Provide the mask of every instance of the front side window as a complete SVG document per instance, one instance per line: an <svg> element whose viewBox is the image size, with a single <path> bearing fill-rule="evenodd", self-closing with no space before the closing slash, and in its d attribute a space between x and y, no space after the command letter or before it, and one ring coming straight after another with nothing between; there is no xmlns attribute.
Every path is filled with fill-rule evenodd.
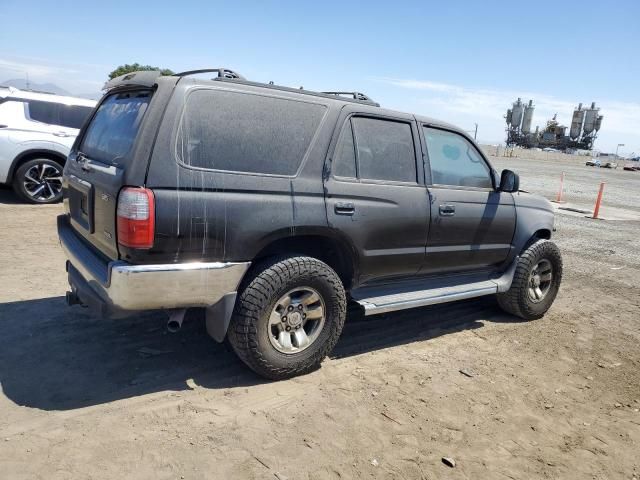
<svg viewBox="0 0 640 480"><path fill-rule="evenodd" d="M238 172L283 175L295 175L312 141L326 110L323 105L266 96L214 90L197 90L189 95L177 138L177 156L187 165L200 168Z"/></svg>
<svg viewBox="0 0 640 480"><path fill-rule="evenodd" d="M429 162L431 167L432 183L434 184L480 188L493 188L490 170L487 164L473 145L461 135L451 132L432 128L424 127L424 132Z"/></svg>
<svg viewBox="0 0 640 480"><path fill-rule="evenodd" d="M410 124L408 123L365 117L353 117L352 121L355 137L359 177L363 179L383 180L415 183L417 178L414 142Z"/></svg>

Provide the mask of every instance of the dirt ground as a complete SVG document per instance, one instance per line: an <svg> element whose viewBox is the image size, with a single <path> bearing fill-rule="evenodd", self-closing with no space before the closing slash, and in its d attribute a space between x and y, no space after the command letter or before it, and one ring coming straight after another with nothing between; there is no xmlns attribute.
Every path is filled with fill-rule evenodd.
<svg viewBox="0 0 640 480"><path fill-rule="evenodd" d="M540 321L522 322L500 312L491 298L431 307L363 319L350 317L336 350L317 372L288 381L268 383L249 372L226 347L207 338L202 318L192 314L179 334L166 334L164 315L150 314L118 321L97 320L80 307L66 308L63 297L66 287L64 260L55 234L55 217L62 207L20 205L9 190L0 191L0 331L0 479L132 478L154 479L329 479L352 478L445 479L530 479L535 478L640 479L640 285L639 220L595 221L575 212L559 211L556 238L565 258L565 276L557 302ZM492 158L499 168L509 167L522 173L522 188L554 197L560 172L566 172L569 201L590 209L600 180L607 181L604 207L639 214L640 172L606 171L585 167L581 161ZM455 459L455 468L444 465L443 456Z"/></svg>

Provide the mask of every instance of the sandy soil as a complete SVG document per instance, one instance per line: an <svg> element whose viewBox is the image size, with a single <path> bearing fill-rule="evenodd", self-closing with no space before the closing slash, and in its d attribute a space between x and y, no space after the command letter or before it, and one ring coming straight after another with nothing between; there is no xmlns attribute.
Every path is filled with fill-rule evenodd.
<svg viewBox="0 0 640 480"><path fill-rule="evenodd" d="M55 235L55 217L61 206L37 207L18 204L10 191L0 191L0 245L0 478L92 478L196 479L215 478L314 479L362 478L451 479L504 479L561 478L625 479L640 478L640 258L638 251L639 221L594 221L580 216L558 215L556 239L565 257L565 279L558 300L544 319L523 323L498 311L492 299L476 300L363 319L350 317L337 349L318 372L292 380L270 384L250 373L226 347L207 338L201 316L191 314L180 334L165 333L165 317L154 313L120 321L97 321L79 307L66 308L63 298L66 287L63 256ZM568 169L576 186L576 202L588 205L594 197L594 175L611 175L604 204L635 210L624 202L637 202L640 172L598 172L571 162L496 158L495 164L522 172L523 186L551 197L557 189L557 171ZM445 466L442 457L454 458L456 467Z"/></svg>

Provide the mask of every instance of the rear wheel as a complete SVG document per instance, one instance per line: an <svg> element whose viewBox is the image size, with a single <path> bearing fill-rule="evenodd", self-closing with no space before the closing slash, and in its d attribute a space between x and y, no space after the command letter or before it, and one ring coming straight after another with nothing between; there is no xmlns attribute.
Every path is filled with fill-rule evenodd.
<svg viewBox="0 0 640 480"><path fill-rule="evenodd" d="M258 374L271 379L283 379L307 373L317 368L336 343L342 330L346 314L346 297L342 283L334 270L319 260L309 257L293 257L279 261L275 260L257 268L250 280L240 292L228 332L229 342L242 361Z"/></svg>
<svg viewBox="0 0 640 480"><path fill-rule="evenodd" d="M512 284L508 291L497 295L498 303L503 310L527 320L537 319L543 316L551 306L558 292L562 277L562 260L560 252L555 243L545 240L538 240L527 248L521 255L517 265Z"/></svg>
<svg viewBox="0 0 640 480"><path fill-rule="evenodd" d="M13 187L16 193L24 200L30 203L42 204L53 203L60 201L62 197L62 175L63 167L58 163L52 160L44 158L28 160L17 169L13 181Z"/></svg>

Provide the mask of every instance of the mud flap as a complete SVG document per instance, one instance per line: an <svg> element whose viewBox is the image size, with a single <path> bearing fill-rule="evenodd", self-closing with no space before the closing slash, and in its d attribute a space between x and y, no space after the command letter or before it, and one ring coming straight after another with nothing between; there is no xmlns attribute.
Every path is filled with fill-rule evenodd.
<svg viewBox="0 0 640 480"><path fill-rule="evenodd" d="M237 294L237 292L226 293L217 303L206 308L206 328L209 335L215 340L220 343L224 341L233 311Z"/></svg>
<svg viewBox="0 0 640 480"><path fill-rule="evenodd" d="M504 273L500 277L492 280L497 284L497 293L503 293L509 290L511 286L520 257L521 256L516 256L510 265Z"/></svg>

